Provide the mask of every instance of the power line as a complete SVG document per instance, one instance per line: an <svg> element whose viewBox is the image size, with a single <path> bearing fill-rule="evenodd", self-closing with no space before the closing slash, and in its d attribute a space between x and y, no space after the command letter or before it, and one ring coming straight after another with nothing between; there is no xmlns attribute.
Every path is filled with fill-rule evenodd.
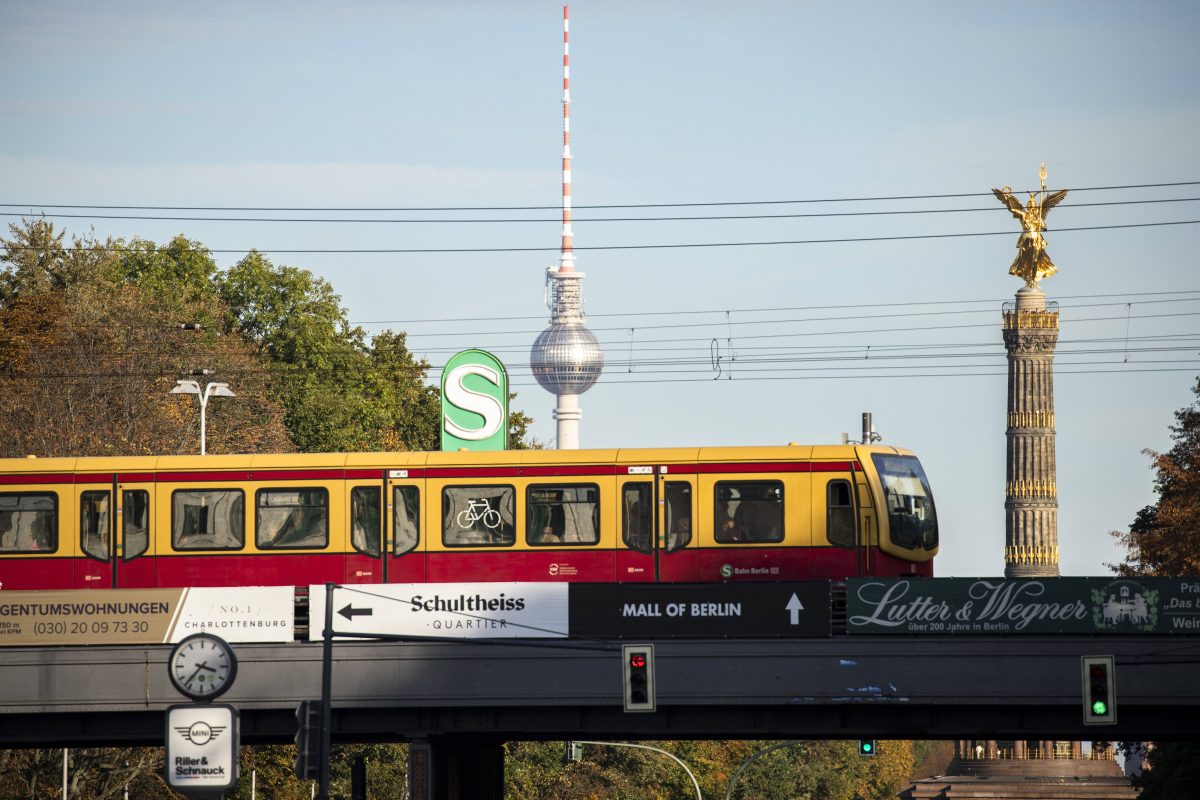
<svg viewBox="0 0 1200 800"><path fill-rule="evenodd" d="M131 205L39 203L0 203L0 207L23 207L126 210L154 210L230 212L389 212L561 210L561 205L543 206L516 206L366 207L286 207ZM990 197L992 192L973 192L878 196L841 197L818 199L723 201L669 203L647 203L574 205L573 209L659 208L807 204L965 198L974 197ZM1070 188L1072 192L1104 191L1200 185L1200 180L1188 181ZM1018 194L1037 190L1019 190Z"/></svg>
<svg viewBox="0 0 1200 800"><path fill-rule="evenodd" d="M730 314L870 308L895 308L989 303L993 305L1012 300L1011 296L1001 298L954 300L929 300L885 303L829 304L803 306L720 308L692 310L589 313L588 317L593 319L611 317L644 317L713 314ZM361 325L388 324L453 323L487 321L546 320L545 314L518 316L434 318L403 320L350 320L350 324ZM1128 292L1057 296L1059 300L1069 300L1107 298L1160 297L1165 295L1200 294L1200 288L1193 290L1179 290L1148 292ZM1182 298L1180 302L1198 298ZM1148 301L1135 301L1141 303Z"/></svg>
<svg viewBox="0 0 1200 800"><path fill-rule="evenodd" d="M728 377L720 376L689 378L680 376L690 374L686 372L675 373L678 377L670 377L666 382L686 383L697 382L720 383L787 380L838 380L947 377L952 378L987 377L1005 377L1007 371L977 372L963 372L964 369L991 369L991 365L956 365L954 371L935 373L914 373L902 366L876 368L905 371L899 374L884 373L792 376L778 374L780 370L769 370L771 376L757 375L741 377L735 372ZM31 376L0 376L0 383L27 382L53 379L92 388L96 379L116 380L121 378L162 380L162 375L147 376L135 373L75 373ZM1111 362L1112 369L1056 369L1056 375L1102 375L1195 372L1197 366L1141 368L1141 364L1158 362ZM600 385L651 383L661 385L665 379L649 375L640 379L617 378L605 376L601 380ZM227 371L228 376L266 374L265 371ZM509 382L512 387L539 386L534 380ZM159 392L144 392L149 396L158 396ZM1194 363L1178 361L1167 361L1162 363ZM1104 362L1083 362L1090 365ZM825 368L843 370L848 368Z"/></svg>
<svg viewBox="0 0 1200 800"><path fill-rule="evenodd" d="M255 217L230 217L126 215L87 213L36 212L0 212L0 217L41 217L59 219L87 219L188 222L308 223L329 224L509 224L562 222L553 218L434 218L411 219L383 218ZM937 209L899 209L876 211L855 211L783 214L728 215L700 215L653 217L575 217L573 222L603 223L764 220L911 215L986 212L1008 213L1007 209L995 206L982 207ZM1058 207L1063 209L1172 203L1200 201L1200 197L1185 197L1081 203L1064 203Z"/></svg>
<svg viewBox="0 0 1200 800"><path fill-rule="evenodd" d="M1002 231L831 238L823 239L747 241L743 242L705 242L629 245L611 245L573 246L574 251L619 251L704 248L786 246L964 238L995 236L1014 236L1013 230ZM216 254L241 254L253 251L265 254L296 255L339 255L362 254L395 255L561 252L558 245L547 247L416 248L204 248L205 252ZM1200 220L1178 220L1171 221L1054 228L1055 233L1143 228L1200 224ZM134 252L130 247L95 245L72 249L72 252ZM14 244L8 244L8 250L43 251L44 247Z"/></svg>

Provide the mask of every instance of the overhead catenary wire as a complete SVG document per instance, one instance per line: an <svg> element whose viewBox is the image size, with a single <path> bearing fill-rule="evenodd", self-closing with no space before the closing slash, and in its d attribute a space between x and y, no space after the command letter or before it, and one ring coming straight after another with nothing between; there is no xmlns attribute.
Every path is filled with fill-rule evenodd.
<svg viewBox="0 0 1200 800"><path fill-rule="evenodd" d="M0 207L83 208L126 210L223 211L232 212L393 212L460 211L561 210L561 205L462 206L346 206L342 207L254 206L184 206L147 204L139 205L43 203L0 203ZM679 202L669 203L581 204L573 204L574 209L661 208L835 203L848 202L883 202L912 200L990 197L991 192L967 192L963 193L941 193L768 200ZM1200 185L1200 180L1083 187L1070 188L1070 192L1108 191L1153 188L1164 188ZM1018 194L1037 190L1017 190Z"/></svg>
<svg viewBox="0 0 1200 800"><path fill-rule="evenodd" d="M995 231L863 236L805 239L640 244L599 245L573 246L574 251L630 251L705 248L766 247L971 238L1014 235L1012 230ZM238 255L254 252L272 255L410 255L561 252L559 246L538 246L498 247L419 248L285 248L281 247L217 248L204 247L203 251L211 254ZM1200 224L1200 219L1196 219L1053 228L1055 233L1100 231L1180 226ZM71 252L130 253L139 251L124 245L78 244L68 248ZM7 243L7 249L15 251L43 251L44 246Z"/></svg>
<svg viewBox="0 0 1200 800"><path fill-rule="evenodd" d="M125 215L88 213L37 212L32 210L28 212L0 212L0 217L44 217L54 219L95 219L140 221L338 224L495 224L551 223L557 221L550 218L420 218L416 219L332 217L229 217ZM744 214L637 217L575 217L573 222L604 223L763 220L916 215L985 212L1008 213L1006 209L995 206L982 207L934 209L897 209L874 211L849 211L781 214ZM1200 201L1200 197L1185 197L1079 203L1063 203L1057 207L1062 209L1192 202Z"/></svg>

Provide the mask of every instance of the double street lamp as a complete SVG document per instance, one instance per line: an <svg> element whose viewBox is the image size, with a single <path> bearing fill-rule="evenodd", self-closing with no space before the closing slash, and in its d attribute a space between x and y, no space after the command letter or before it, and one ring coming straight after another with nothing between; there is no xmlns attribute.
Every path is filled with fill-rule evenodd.
<svg viewBox="0 0 1200 800"><path fill-rule="evenodd" d="M172 394L193 394L198 397L200 405L200 455L206 455L206 409L209 399L214 396L231 397L237 396L225 382L210 382L202 389L197 381L189 379L181 379L176 381L176 386L168 392Z"/></svg>

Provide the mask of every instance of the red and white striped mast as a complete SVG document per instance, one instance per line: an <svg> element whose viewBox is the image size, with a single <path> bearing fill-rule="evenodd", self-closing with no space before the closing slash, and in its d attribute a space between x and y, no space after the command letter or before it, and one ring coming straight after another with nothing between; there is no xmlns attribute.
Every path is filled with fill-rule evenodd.
<svg viewBox="0 0 1200 800"><path fill-rule="evenodd" d="M570 142L569 27L568 6L564 4L563 19L563 95L562 103L563 117L562 188L562 229L559 271L571 272L574 268L573 239L571 224L571 161Z"/></svg>
<svg viewBox="0 0 1200 800"><path fill-rule="evenodd" d="M603 351L595 337L584 325L581 279L586 275L574 269L573 234L571 223L571 192L569 22L568 5L563 6L563 87L562 226L559 264L546 268L547 304L551 313L550 325L538 336L531 351L531 368L540 385L558 397L554 415L556 422L556 448L576 450L579 446L579 422L582 416L577 396L593 386L603 370Z"/></svg>

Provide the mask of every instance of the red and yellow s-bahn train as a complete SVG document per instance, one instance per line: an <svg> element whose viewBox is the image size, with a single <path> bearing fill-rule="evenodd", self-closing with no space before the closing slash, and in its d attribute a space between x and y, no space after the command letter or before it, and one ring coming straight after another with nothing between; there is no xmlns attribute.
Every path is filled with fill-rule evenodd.
<svg viewBox="0 0 1200 800"><path fill-rule="evenodd" d="M939 538L933 498L922 467L913 454L889 446L787 446L779 447L387 453L0 459L0 590L225 586L504 581L669 582L776 581L857 576L930 576Z"/></svg>

